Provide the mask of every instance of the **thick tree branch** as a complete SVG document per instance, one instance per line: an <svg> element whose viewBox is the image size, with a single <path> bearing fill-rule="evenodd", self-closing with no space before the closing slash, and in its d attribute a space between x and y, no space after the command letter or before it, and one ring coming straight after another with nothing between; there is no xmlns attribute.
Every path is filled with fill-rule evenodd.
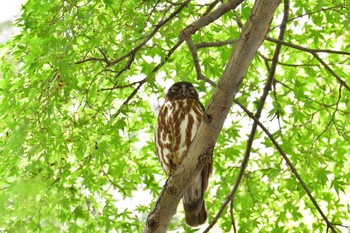
<svg viewBox="0 0 350 233"><path fill-rule="evenodd" d="M228 196L222 205L220 209L212 221L204 232L208 232L212 228L223 212L229 202L233 200L242 179L244 175L245 170L249 160L251 150L258 124L254 121L251 131L250 135L248 139L245 155L241 164L239 173L232 189ZM273 57L273 61L270 69L268 78L261 97L259 103L255 117L257 119L259 119L269 92L271 89L272 82L274 77L278 61L279 54L281 49L282 44L277 44L275 52ZM288 0L284 0L284 13L283 22L288 20L289 2ZM286 28L286 24L282 24L281 31L280 29L279 40L283 40Z"/></svg>
<svg viewBox="0 0 350 233"><path fill-rule="evenodd" d="M250 64L256 52L262 43L268 31L272 19L276 9L280 2L279 0L256 0L250 16L234 49L222 75L215 92L208 106L204 120L200 126L198 132L191 145L187 153L191 155L186 157L183 163L168 180L163 188L160 196L156 203L154 208L147 218L146 226L144 232L165 232L172 217L175 214L178 203L194 177L198 174L205 164L203 162L207 156L211 156L210 153L214 146L233 102L235 96Z"/></svg>
<svg viewBox="0 0 350 233"><path fill-rule="evenodd" d="M201 48L214 47L220 47L226 45L233 44L237 42L237 39L232 39L224 41L207 42L203 42L196 44L196 47L197 49Z"/></svg>

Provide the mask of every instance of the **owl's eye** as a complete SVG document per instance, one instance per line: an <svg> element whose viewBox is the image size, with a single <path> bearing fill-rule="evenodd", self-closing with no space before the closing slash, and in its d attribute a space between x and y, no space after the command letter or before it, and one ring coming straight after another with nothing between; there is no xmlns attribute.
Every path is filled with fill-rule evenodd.
<svg viewBox="0 0 350 233"><path fill-rule="evenodd" d="M175 86L176 87L172 87L171 92L173 93L177 92L179 88Z"/></svg>
<svg viewBox="0 0 350 233"><path fill-rule="evenodd" d="M195 88L191 87L189 87L189 91L194 94L195 92Z"/></svg>

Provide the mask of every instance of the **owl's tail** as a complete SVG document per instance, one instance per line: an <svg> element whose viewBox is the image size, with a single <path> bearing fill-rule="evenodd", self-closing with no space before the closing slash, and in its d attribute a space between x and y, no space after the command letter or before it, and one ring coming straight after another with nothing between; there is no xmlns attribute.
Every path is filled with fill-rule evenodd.
<svg viewBox="0 0 350 233"><path fill-rule="evenodd" d="M185 213L186 223L190 226L194 227L202 224L206 222L207 216L204 199L204 192L206 188L206 185L204 180L203 180L203 172L200 172L197 176L192 182L190 186L184 195L182 201L183 199L183 204ZM207 177L204 178L205 179L207 179Z"/></svg>
<svg viewBox="0 0 350 233"><path fill-rule="evenodd" d="M183 203L184 208L185 212L185 216L186 222L189 226L195 227L204 223L206 223L205 222L207 218L207 213L206 211L204 199L200 199L195 202L189 203Z"/></svg>

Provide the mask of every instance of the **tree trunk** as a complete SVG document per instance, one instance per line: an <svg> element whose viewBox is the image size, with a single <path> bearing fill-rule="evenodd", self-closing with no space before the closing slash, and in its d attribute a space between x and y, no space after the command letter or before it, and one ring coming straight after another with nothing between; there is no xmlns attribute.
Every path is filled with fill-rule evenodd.
<svg viewBox="0 0 350 233"><path fill-rule="evenodd" d="M237 92L250 64L255 54L267 35L268 30L276 9L280 2L279 0L256 0L249 19L244 27L241 35L235 46L213 96L207 108L205 118L200 127L187 153L191 155L186 157L182 165L168 180L164 186L160 196L156 203L154 208L147 218L146 226L144 230L145 233L152 232L166 232L169 223L172 217L175 213L179 202L188 186L201 169L209 160L208 156L212 156L212 151L219 135Z"/></svg>

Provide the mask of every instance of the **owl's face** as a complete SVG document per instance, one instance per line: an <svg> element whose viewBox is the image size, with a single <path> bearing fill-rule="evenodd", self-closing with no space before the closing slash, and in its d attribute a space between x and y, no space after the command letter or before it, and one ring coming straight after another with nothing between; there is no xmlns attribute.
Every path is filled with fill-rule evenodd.
<svg viewBox="0 0 350 233"><path fill-rule="evenodd" d="M166 95L167 98L170 99L178 99L191 98L198 99L198 94L192 83L188 82L177 82L170 87Z"/></svg>

